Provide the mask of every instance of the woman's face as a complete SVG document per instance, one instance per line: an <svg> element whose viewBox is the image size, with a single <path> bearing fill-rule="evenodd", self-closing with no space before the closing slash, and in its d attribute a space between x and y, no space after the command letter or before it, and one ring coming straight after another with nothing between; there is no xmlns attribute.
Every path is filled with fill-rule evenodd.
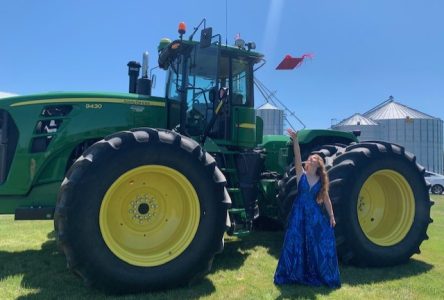
<svg viewBox="0 0 444 300"><path fill-rule="evenodd" d="M312 155L310 156L309 156L306 162L305 167L308 172L309 169L316 170L319 166L319 162L316 156Z"/></svg>

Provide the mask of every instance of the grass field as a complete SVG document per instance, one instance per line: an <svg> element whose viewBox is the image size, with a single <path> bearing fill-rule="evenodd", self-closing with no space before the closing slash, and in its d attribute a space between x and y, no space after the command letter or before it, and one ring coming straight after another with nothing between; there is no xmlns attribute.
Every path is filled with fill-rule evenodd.
<svg viewBox="0 0 444 300"><path fill-rule="evenodd" d="M407 264L395 267L374 269L363 269L340 265L342 288L335 290L297 286L279 288L273 285L272 280L284 234L269 232L256 232L244 238L227 238L224 252L216 257L212 272L203 280L190 287L158 293L114 297L121 299L188 299L192 298L215 299L276 299L303 298L312 299L316 298L349 299L433 299L444 298L444 196L432 196L435 204L432 208L432 217L435 221L429 227L428 233L431 238L422 244L420 255L415 255ZM52 221L13 221L13 216L0 216L0 299L114 299L97 291L84 287L80 279L66 269L64 256L58 252L54 237Z"/></svg>

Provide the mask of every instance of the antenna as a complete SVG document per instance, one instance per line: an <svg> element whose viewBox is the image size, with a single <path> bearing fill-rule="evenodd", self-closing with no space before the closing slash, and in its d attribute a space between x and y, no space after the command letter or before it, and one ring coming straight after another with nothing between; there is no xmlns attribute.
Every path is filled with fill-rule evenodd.
<svg viewBox="0 0 444 300"><path fill-rule="evenodd" d="M276 91L273 92L268 89L257 77L254 77L254 84L265 99L267 103L271 102L274 106L279 107L279 106L283 108L285 113L287 113L283 115L285 120L293 130L296 130L292 122L287 118L287 114L288 115L292 117L298 121L303 127L302 129L306 129L306 125L296 116L295 112L290 111L287 106L284 105L276 96Z"/></svg>
<svg viewBox="0 0 444 300"><path fill-rule="evenodd" d="M225 4L226 12L225 20L226 24L225 23L226 27L225 25L226 29L226 47L228 44L228 29L227 31L228 27L228 0L225 0Z"/></svg>

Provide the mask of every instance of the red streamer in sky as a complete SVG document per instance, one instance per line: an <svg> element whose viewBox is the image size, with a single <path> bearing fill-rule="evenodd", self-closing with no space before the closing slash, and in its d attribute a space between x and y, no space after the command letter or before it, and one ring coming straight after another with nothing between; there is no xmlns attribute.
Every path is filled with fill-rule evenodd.
<svg viewBox="0 0 444 300"><path fill-rule="evenodd" d="M311 59L315 56L313 54L307 53L305 54L304 54L300 57L293 57L290 55L286 55L282 61L276 68L276 70L291 70L296 68L300 66L303 61L307 58Z"/></svg>

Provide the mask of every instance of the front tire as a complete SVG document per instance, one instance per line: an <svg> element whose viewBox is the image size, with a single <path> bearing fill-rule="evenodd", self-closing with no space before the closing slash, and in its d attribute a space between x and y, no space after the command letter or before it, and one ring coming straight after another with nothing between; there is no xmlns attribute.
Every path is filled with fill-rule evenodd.
<svg viewBox="0 0 444 300"><path fill-rule="evenodd" d="M225 188L225 178L216 165L215 160L194 141L175 133L164 130L141 129L133 131L116 133L95 144L86 151L70 169L62 185L57 204L55 219L58 242L66 256L69 267L83 278L86 284L112 293L137 292L170 288L186 284L199 278L208 272L215 254L221 249L228 207L230 200Z"/></svg>

